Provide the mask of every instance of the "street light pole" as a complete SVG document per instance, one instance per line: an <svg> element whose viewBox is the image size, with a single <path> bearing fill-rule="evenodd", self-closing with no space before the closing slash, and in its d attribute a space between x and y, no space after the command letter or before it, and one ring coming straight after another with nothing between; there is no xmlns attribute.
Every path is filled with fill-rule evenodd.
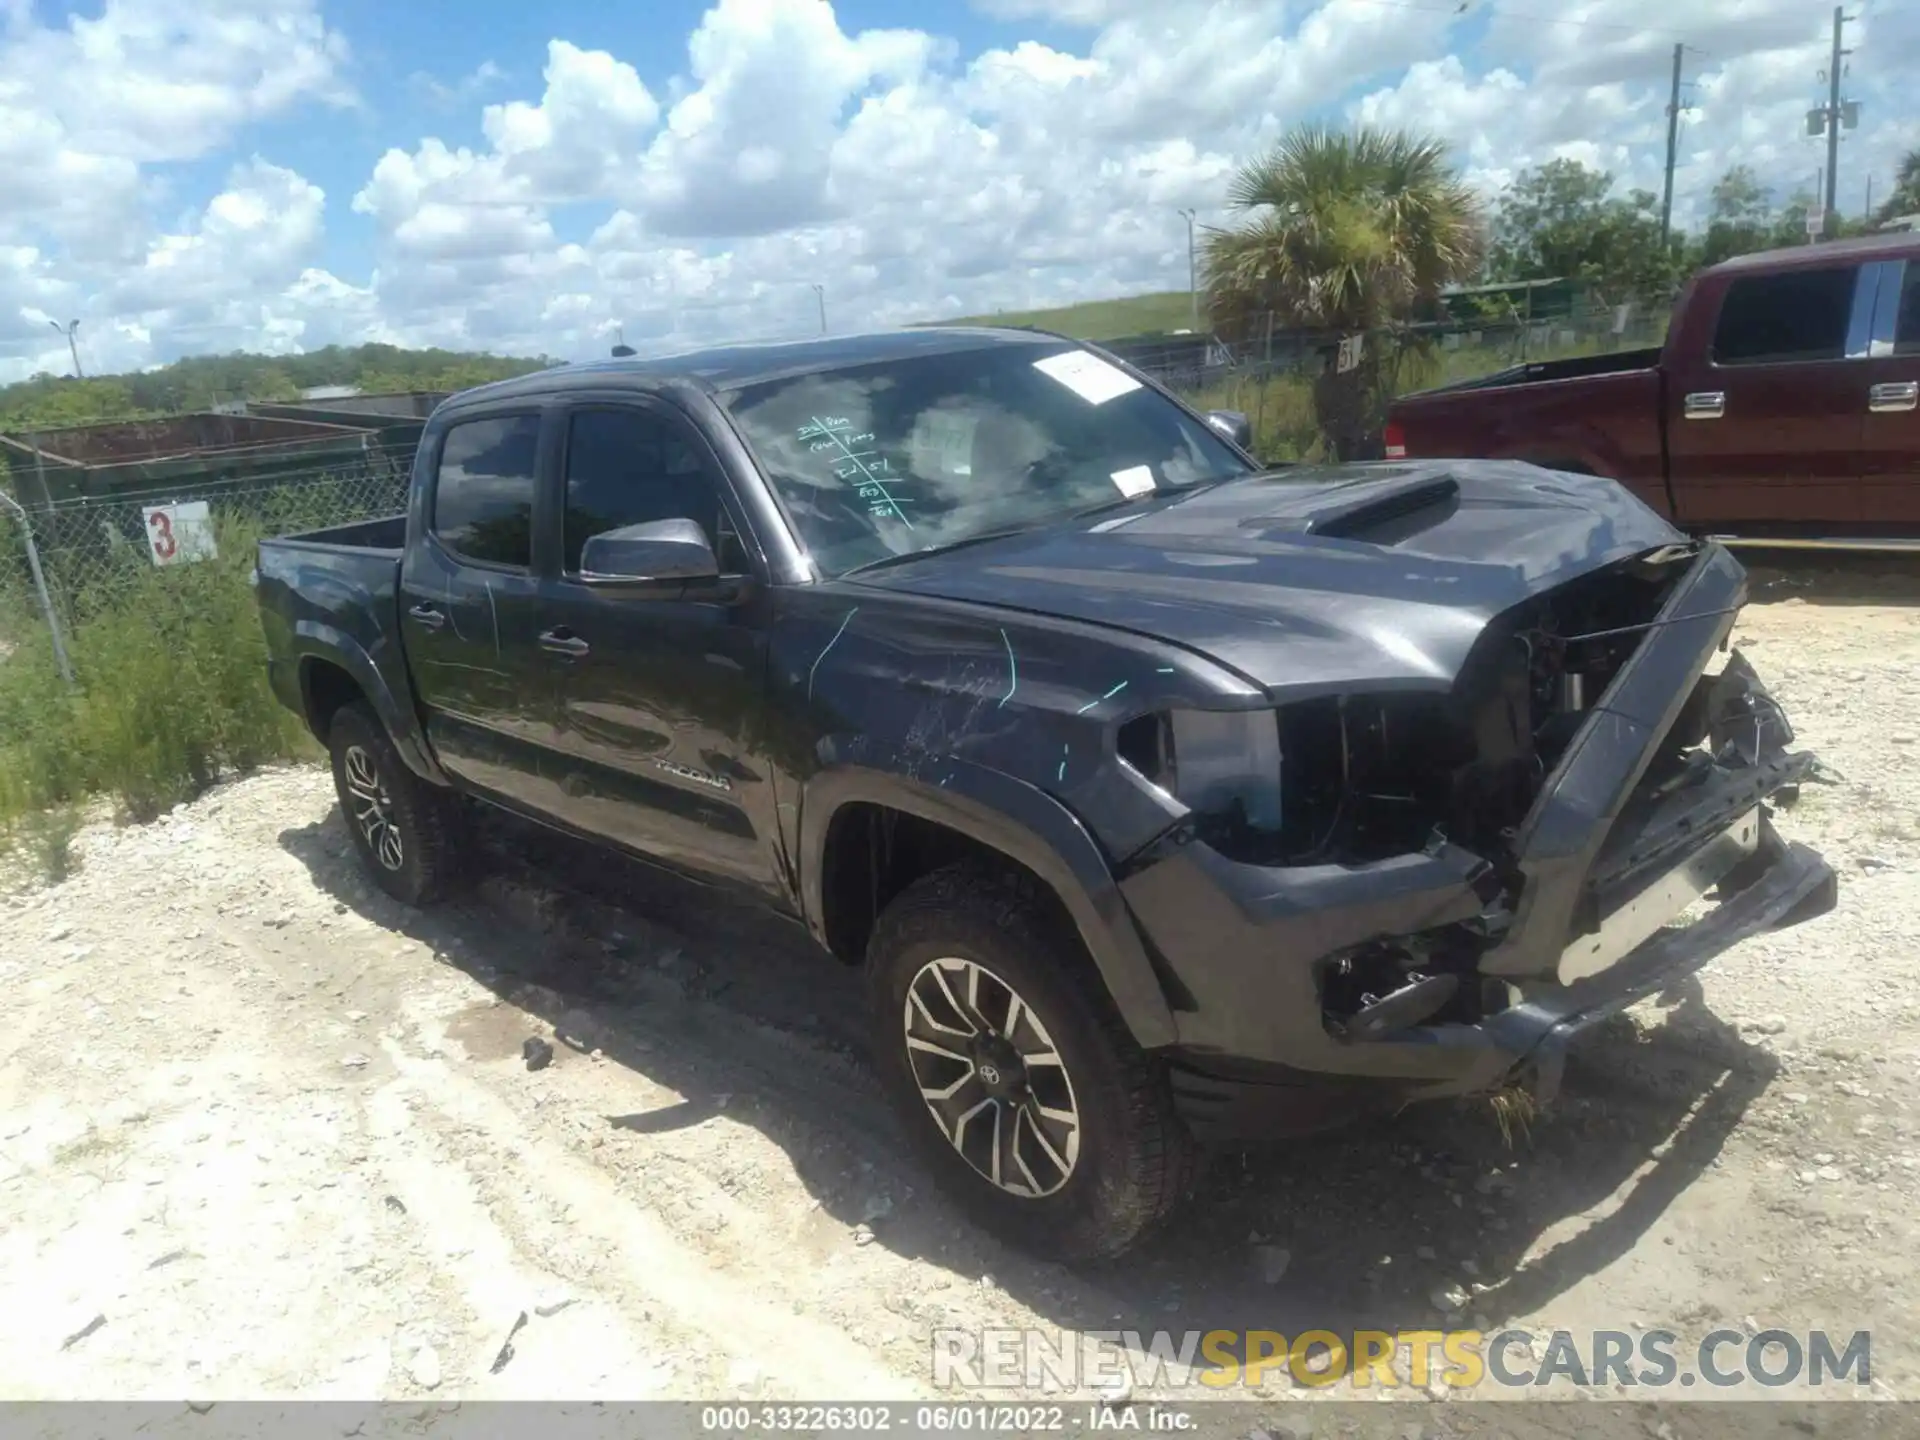
<svg viewBox="0 0 1920 1440"><path fill-rule="evenodd" d="M819 311L820 334L825 335L827 331L826 313L824 303L824 288L821 283L812 283L811 287L816 295Z"/></svg>
<svg viewBox="0 0 1920 1440"><path fill-rule="evenodd" d="M49 325L67 338L74 368L75 378L84 378L77 350L76 334L79 320L75 319L65 326L50 320Z"/></svg>
<svg viewBox="0 0 1920 1440"><path fill-rule="evenodd" d="M1197 285L1197 272L1195 238L1195 226L1196 212L1189 207L1178 212L1186 220L1188 244L1190 309L1190 326L1196 332L1200 329Z"/></svg>

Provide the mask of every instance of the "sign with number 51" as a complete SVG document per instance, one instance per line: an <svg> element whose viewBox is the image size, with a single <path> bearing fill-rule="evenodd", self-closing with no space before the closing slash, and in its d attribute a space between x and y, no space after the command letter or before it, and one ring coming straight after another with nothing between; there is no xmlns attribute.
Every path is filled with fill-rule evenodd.
<svg viewBox="0 0 1920 1440"><path fill-rule="evenodd" d="M156 566L168 566L217 558L213 523L207 501L191 501L162 506L143 507L142 514L151 553Z"/></svg>

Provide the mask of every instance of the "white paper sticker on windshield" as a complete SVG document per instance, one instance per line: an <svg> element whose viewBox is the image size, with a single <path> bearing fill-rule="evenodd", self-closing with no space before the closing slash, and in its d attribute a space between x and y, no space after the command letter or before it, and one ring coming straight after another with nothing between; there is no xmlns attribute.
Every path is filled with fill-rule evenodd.
<svg viewBox="0 0 1920 1440"><path fill-rule="evenodd" d="M1155 482L1150 466L1141 465L1113 472L1111 480L1124 497L1131 498L1154 491Z"/></svg>
<svg viewBox="0 0 1920 1440"><path fill-rule="evenodd" d="M1097 405L1140 388L1140 382L1108 362L1090 352L1075 350L1036 361L1033 367L1064 385L1090 404Z"/></svg>

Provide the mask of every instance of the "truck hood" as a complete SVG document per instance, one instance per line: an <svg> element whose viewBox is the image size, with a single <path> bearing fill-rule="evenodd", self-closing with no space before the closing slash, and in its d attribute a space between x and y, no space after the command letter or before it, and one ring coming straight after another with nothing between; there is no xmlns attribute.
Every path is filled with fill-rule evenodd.
<svg viewBox="0 0 1920 1440"><path fill-rule="evenodd" d="M1445 688L1490 620L1532 596L1619 561L1686 538L1615 483L1511 462L1431 461L1308 468L1256 474L1175 499L1047 527L854 577L856 584L1082 621L1163 639L1213 658L1268 691L1320 691L1351 686Z"/></svg>

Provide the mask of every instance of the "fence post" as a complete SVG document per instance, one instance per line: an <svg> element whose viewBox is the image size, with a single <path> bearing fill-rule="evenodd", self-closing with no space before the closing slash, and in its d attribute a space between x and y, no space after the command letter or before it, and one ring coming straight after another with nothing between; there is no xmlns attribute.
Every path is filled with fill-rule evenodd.
<svg viewBox="0 0 1920 1440"><path fill-rule="evenodd" d="M39 602L48 625L57 665L63 680L71 688L75 681L57 612L52 602L39 557L28 512L11 496L0 490L0 498L20 519L31 576ZM42 494L46 494L43 459L37 435L34 442L37 482Z"/></svg>

